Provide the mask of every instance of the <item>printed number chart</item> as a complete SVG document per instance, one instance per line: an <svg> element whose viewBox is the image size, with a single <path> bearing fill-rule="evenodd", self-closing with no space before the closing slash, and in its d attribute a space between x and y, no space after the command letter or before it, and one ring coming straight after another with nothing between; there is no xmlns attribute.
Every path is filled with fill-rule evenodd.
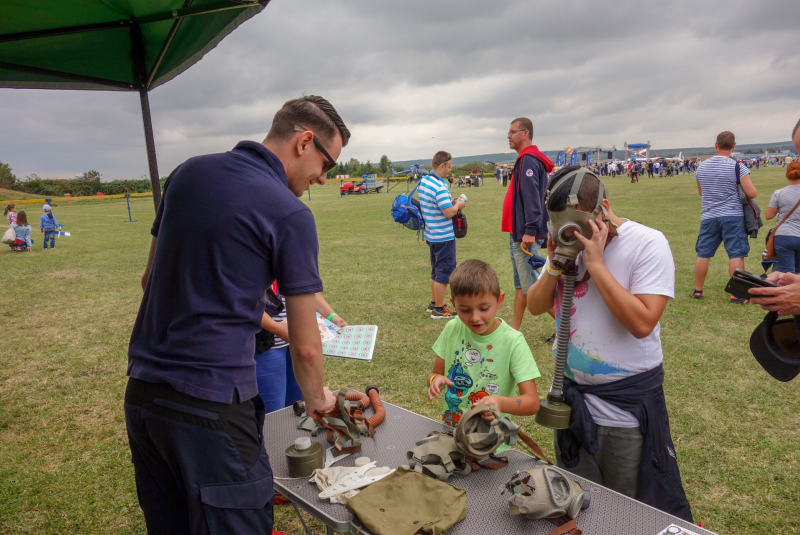
<svg viewBox="0 0 800 535"><path fill-rule="evenodd" d="M373 354L378 327L374 325L368 325L350 326L341 328L317 314L317 320L322 342L322 353L328 356L367 361L371 361Z"/></svg>

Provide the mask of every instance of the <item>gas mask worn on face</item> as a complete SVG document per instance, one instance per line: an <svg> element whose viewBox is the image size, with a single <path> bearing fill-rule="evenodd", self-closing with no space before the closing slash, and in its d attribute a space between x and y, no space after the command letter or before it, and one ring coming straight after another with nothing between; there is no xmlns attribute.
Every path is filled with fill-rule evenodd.
<svg viewBox="0 0 800 535"><path fill-rule="evenodd" d="M553 266L557 269L567 271L584 247L582 243L574 236L574 232L578 232L587 239L591 239L593 233L588 221L594 220L601 211L608 217L606 210L603 206L603 197L605 189L603 183L599 181L598 195L594 209L590 212L581 211L578 207L578 191L588 170L582 168L559 179L560 183L555 185L545 196L546 205L550 196L565 186L565 180L571 176L575 176L567 201L567 209L559 211L548 211L550 220L547 225L551 238L556 244L555 255Z"/></svg>

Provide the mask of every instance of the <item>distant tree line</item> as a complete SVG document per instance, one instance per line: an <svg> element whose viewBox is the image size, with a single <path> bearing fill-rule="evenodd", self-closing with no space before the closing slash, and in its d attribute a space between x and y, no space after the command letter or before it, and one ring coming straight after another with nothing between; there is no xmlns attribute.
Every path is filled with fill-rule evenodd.
<svg viewBox="0 0 800 535"><path fill-rule="evenodd" d="M392 163L387 155L382 155L378 163L374 164L369 160L362 163L357 158L352 158L346 162L339 162L329 173L330 178L338 175L349 175L353 178L359 177L365 174L376 174L382 177L392 177ZM461 176L469 174L475 169L479 173L482 169L485 174L493 174L495 169L494 164L475 161L464 165L453 166L452 173L457 176ZM404 170L395 166L395 173ZM428 161L426 165L422 165L427 168L431 167Z"/></svg>
<svg viewBox="0 0 800 535"><path fill-rule="evenodd" d="M48 197L58 197L68 194L75 196L91 196L100 193L107 195L130 193L145 193L153 191L149 178L143 178L132 180L118 180L106 182L102 182L102 174L92 169L72 179L52 179L42 178L35 174L29 175L23 179L16 178L8 164L0 163L0 188L11 189L21 192ZM166 177L162 177L160 181L162 190Z"/></svg>

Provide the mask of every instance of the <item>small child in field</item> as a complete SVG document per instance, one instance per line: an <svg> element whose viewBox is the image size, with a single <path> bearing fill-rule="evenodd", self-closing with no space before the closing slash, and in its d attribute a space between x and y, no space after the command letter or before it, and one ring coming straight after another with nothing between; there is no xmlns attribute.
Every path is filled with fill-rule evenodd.
<svg viewBox="0 0 800 535"><path fill-rule="evenodd" d="M33 242L31 238L31 227L28 223L26 213L27 212L21 211L17 216L11 226L15 231L17 240L24 242L27 248L27 251L31 251Z"/></svg>
<svg viewBox="0 0 800 535"><path fill-rule="evenodd" d="M55 217L51 211L51 207L46 203L43 207L44 214L40 217L40 230L44 235L44 250L48 249L48 239L50 242L50 248L55 250L55 237L59 226Z"/></svg>
<svg viewBox="0 0 800 535"><path fill-rule="evenodd" d="M536 363L522 333L512 328L496 316L506 294L500 291L499 281L495 270L483 261L472 259L464 262L457 267L450 277L451 300L458 317L448 322L433 347L436 357L432 372L427 379L429 403L444 390L443 420L447 425L456 426L462 414L480 403L496 407L506 415L532 416L539 411L539 399L534 379L541 377ZM492 419L491 412L486 412L483 418Z"/></svg>
<svg viewBox="0 0 800 535"><path fill-rule="evenodd" d="M16 209L16 205L10 202L4 209L4 216L7 217L9 224L10 225L15 222L17 218Z"/></svg>

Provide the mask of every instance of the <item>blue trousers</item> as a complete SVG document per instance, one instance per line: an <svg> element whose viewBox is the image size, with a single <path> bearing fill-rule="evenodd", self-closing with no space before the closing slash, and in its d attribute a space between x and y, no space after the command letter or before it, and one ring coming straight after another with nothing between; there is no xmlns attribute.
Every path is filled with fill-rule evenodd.
<svg viewBox="0 0 800 535"><path fill-rule="evenodd" d="M779 235L775 237L774 244L776 253L778 257L778 271L788 273L797 274L800 270L800 237Z"/></svg>
<svg viewBox="0 0 800 535"><path fill-rule="evenodd" d="M266 413L273 412L292 405L296 401L303 399L302 391L296 381L294 376L289 345L282 348L274 348L262 353L255 355L257 384L260 396L264 402Z"/></svg>
<svg viewBox="0 0 800 535"><path fill-rule="evenodd" d="M55 238L57 230L55 229L44 229L44 239L43 241L44 249L48 249L48 240L49 238L51 248L55 248Z"/></svg>
<svg viewBox="0 0 800 535"><path fill-rule="evenodd" d="M232 404L212 402L192 397L173 390L169 385L150 383L131 378L126 389L124 410L138 497L149 535L217 535L233 533L271 534L273 525L273 476L263 441L264 407L259 395L241 402L235 392Z"/></svg>

